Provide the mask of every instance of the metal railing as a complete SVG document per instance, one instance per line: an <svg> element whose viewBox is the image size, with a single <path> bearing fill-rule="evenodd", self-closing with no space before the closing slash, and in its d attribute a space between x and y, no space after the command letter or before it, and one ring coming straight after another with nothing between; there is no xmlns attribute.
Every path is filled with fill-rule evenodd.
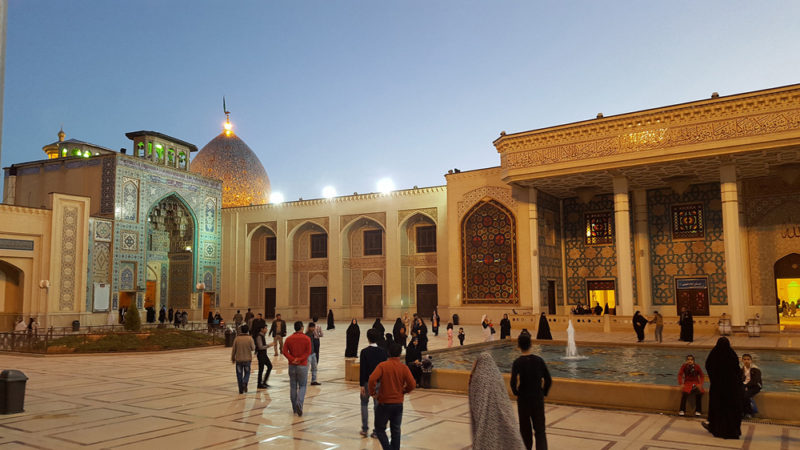
<svg viewBox="0 0 800 450"><path fill-rule="evenodd" d="M224 336L225 328L218 325L210 326L206 323L200 322L191 322L181 327L175 327L171 325L159 326L159 324L143 323L139 332L125 330L123 325L119 324L80 327L78 331L74 331L72 327L51 327L47 329L40 329L35 332L28 331L4 332L0 333L0 352L35 353L46 354L54 342L65 337L73 336L82 338L84 344L110 334L139 334L158 329L174 329L199 333L208 334L212 337L212 345L224 343Z"/></svg>

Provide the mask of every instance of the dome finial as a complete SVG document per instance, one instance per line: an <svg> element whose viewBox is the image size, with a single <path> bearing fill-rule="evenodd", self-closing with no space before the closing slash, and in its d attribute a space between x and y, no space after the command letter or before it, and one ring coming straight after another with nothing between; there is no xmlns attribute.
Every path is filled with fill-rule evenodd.
<svg viewBox="0 0 800 450"><path fill-rule="evenodd" d="M232 132L232 125L230 122L229 116L231 112L227 110L225 97L223 95L223 111L226 116L226 120L223 126L224 127L226 136L230 136Z"/></svg>
<svg viewBox="0 0 800 450"><path fill-rule="evenodd" d="M62 124L58 133L58 138L59 142L63 142L65 138L65 133L63 130L63 124Z"/></svg>

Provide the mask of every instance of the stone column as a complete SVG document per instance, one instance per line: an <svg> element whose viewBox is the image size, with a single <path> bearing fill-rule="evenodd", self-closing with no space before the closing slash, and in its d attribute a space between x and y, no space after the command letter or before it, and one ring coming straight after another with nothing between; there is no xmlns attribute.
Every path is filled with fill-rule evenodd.
<svg viewBox="0 0 800 450"><path fill-rule="evenodd" d="M723 225L723 233L725 257L727 295L728 304L731 314L732 326L745 326L746 315L745 274L742 258L742 251L741 234L739 218L739 207L736 168L734 164L728 164L720 166L720 179Z"/></svg>
<svg viewBox="0 0 800 450"><path fill-rule="evenodd" d="M398 224L398 211L394 208L386 210L385 255L385 272L384 279L385 285L384 306L383 313L385 317L393 317L388 314L394 314L400 307L402 294L401 279L401 269L400 240Z"/></svg>
<svg viewBox="0 0 800 450"><path fill-rule="evenodd" d="M633 315L634 311L633 298L633 273L631 248L629 195L627 178L621 176L613 177L615 224L615 241L618 277L617 297L617 315Z"/></svg>
<svg viewBox="0 0 800 450"><path fill-rule="evenodd" d="M290 284L290 278L292 274L291 261L291 255L288 254L287 229L287 220L277 220L276 241L276 314L281 313L283 317L290 316L287 311L292 303L290 299L291 295Z"/></svg>
<svg viewBox="0 0 800 450"><path fill-rule="evenodd" d="M541 284L539 258L539 229L538 210L537 191L535 187L528 187L528 206L529 226L530 248L531 252L530 263L531 290L532 300L532 312L538 315L541 309Z"/></svg>
<svg viewBox="0 0 800 450"><path fill-rule="evenodd" d="M328 294L329 300L328 307L334 310L335 317L339 317L339 320L349 315L340 314L340 310L344 307L342 283L343 277L342 271L343 265L341 248L342 242L340 218L339 214L331 214L329 218L328 243Z"/></svg>
<svg viewBox="0 0 800 450"><path fill-rule="evenodd" d="M637 291L640 309L646 313L650 313L654 308L652 301L652 289L648 222L647 195L645 190L640 189L633 191L634 204L634 237L636 261L635 268L637 278Z"/></svg>

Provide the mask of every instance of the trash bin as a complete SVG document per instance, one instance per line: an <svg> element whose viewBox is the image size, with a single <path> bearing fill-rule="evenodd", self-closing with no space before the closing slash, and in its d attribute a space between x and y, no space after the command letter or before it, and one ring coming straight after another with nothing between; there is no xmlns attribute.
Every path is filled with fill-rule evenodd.
<svg viewBox="0 0 800 450"><path fill-rule="evenodd" d="M457 314L453 314L452 318L453 322L454 325L457 326L459 325L459 315Z"/></svg>
<svg viewBox="0 0 800 450"><path fill-rule="evenodd" d="M225 333L224 331L225 341L225 347L232 347L236 336L236 333L229 328L226 328Z"/></svg>
<svg viewBox="0 0 800 450"><path fill-rule="evenodd" d="M26 383L28 379L21 371L15 370L5 370L0 373L0 414L11 414L23 412L24 408L24 399Z"/></svg>
<svg viewBox="0 0 800 450"><path fill-rule="evenodd" d="M72 323L72 331L76 332L79 331L80 325L80 324L79 320L74 320Z"/></svg>

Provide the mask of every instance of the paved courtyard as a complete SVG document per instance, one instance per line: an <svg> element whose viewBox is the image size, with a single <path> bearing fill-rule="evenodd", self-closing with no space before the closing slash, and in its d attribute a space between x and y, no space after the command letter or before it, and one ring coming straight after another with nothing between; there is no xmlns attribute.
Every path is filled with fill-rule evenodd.
<svg viewBox="0 0 800 450"><path fill-rule="evenodd" d="M322 341L320 372L321 386L309 386L303 417L293 415L289 400L286 359L276 358L269 390L257 391L252 377L249 394L238 395L229 349L221 348L140 354L32 357L0 354L0 369L21 369L28 377L25 413L0 417L0 449L13 448L168 448L173 449L216 448L379 449L376 439L361 438L358 387L343 380L345 323L338 323L336 330L328 331ZM702 429L698 419L625 411L611 411L551 404L547 406L548 441L551 449L800 449L800 427L744 422L742 440L734 441L717 440ZM434 449L458 449L471 448L467 396L419 389L406 398L403 425L403 448ZM791 346L790 342L768 337L757 341L762 346ZM618 342L629 337L598 334L583 338ZM468 343L479 341L478 326L467 326ZM446 347L446 338L441 332L439 337L431 337L431 348Z"/></svg>

